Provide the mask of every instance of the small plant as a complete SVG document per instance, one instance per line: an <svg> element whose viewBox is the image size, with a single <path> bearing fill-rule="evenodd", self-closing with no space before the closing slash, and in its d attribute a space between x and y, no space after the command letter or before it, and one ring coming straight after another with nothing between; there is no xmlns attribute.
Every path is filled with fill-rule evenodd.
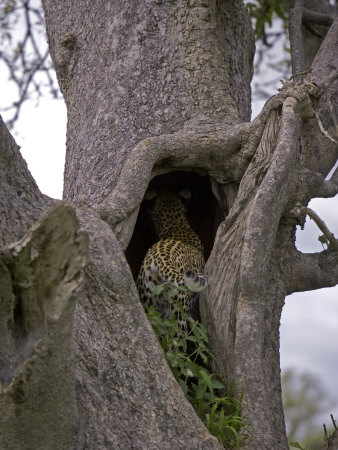
<svg viewBox="0 0 338 450"><path fill-rule="evenodd" d="M160 313L152 306L148 308L147 315L160 342L169 365L177 381L181 387L186 397L192 405L199 416L204 422L210 433L216 436L222 445L227 445L234 449L244 445L247 439L247 432L244 437L239 435L239 431L248 425L240 416L242 395L240 399L233 398L231 386L226 390L221 377L210 372L208 368L209 362L213 357L209 344L207 332L205 327L186 313L180 303L173 300L178 290L185 290L185 287L176 287L166 282L153 288L154 295L160 295L172 305L174 304L179 308L182 318L188 325L187 330L183 330L177 322L176 317L171 313L168 320L163 320Z"/></svg>

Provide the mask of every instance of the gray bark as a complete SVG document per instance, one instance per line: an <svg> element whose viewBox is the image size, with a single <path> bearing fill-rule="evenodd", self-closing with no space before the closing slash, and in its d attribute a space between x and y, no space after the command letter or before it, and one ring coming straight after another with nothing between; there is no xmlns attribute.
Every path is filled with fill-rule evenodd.
<svg viewBox="0 0 338 450"><path fill-rule="evenodd" d="M207 325L216 359L215 366L228 381L234 380L237 393L244 389L243 414L254 430L246 449L287 449L280 388L279 347L279 323L285 295L295 290L312 289L337 284L337 273L329 270L336 261L337 251L331 247L312 264L322 270L312 284L310 276L298 276L304 265L303 255L294 254L294 233L297 220L290 212L297 203L306 204L315 189L335 193L335 181L328 186L323 179L337 158L337 146L320 130L318 116L328 134L335 134L329 102L337 112L337 20L332 26L313 64L313 70L303 85L287 82L279 94L269 100L256 120L249 124L253 45L251 23L240 1L174 1L92 2L43 0L51 52L68 111L67 149L64 198L76 205L76 220L67 204L55 206L41 222L50 223L56 210L72 217L70 229L54 226L57 239L68 244L69 250L62 248L79 271L84 261L81 229L89 235L89 258L82 287L73 286L77 303L71 325L73 300L60 317L60 342L48 336L47 346L57 345L58 351L51 352L46 371L59 363L59 353L71 364L62 372L69 380L63 390L69 394L65 403L68 425L60 435L69 448L176 448L193 449L221 448L206 430L183 395L171 374L139 301L131 272L123 252L131 238L141 201L149 183L154 177L180 170L192 171L210 177L219 205L217 215L228 214L219 227L206 268L209 284L201 299L202 320ZM41 213L47 204L27 174L28 191L35 194L30 207L11 191L12 181L5 182L14 204L23 205L17 234L5 236L6 243L22 236L25 230ZM16 255L6 252L7 281L16 277L9 259ZM53 434L42 448L54 448ZM33 342L33 351L26 356L28 365L38 344ZM26 377L22 384L28 390L32 382ZM26 363L26 359L14 372L14 379ZM5 379L5 389L12 389L12 381ZM9 203L4 202L4 214L9 214ZM8 444L10 449L14 434L9 432ZM63 286L63 279L56 277L55 284ZM74 357L70 361L70 339ZM17 155L18 167L25 167ZM78 236L71 245L69 236ZM40 375L32 379L48 381Z"/></svg>
<svg viewBox="0 0 338 450"><path fill-rule="evenodd" d="M1 117L0 118L0 167L1 171L0 184L0 216L1 220L0 235L0 245L3 246L22 238L29 226L36 222L51 203L51 200L41 194L33 178L28 170L26 162L22 158L19 152L19 148L8 131Z"/></svg>
<svg viewBox="0 0 338 450"><path fill-rule="evenodd" d="M0 409L1 449L40 449L73 448L77 423L76 418L75 384L71 345L71 336L74 308L82 280L81 269L85 266L87 249L87 236L79 231L74 212L69 206L57 204L33 226L26 236L15 244L2 249L0 256L1 315L0 330Z"/></svg>

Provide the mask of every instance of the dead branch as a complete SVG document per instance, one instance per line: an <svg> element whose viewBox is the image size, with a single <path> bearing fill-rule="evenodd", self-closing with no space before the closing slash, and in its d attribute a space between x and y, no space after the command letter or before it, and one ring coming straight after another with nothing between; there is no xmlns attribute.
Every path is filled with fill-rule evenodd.
<svg viewBox="0 0 338 450"><path fill-rule="evenodd" d="M337 241L324 222L313 210L298 203L290 212L291 217L299 218L307 214L315 222L318 227L322 232L332 248L337 249Z"/></svg>
<svg viewBox="0 0 338 450"><path fill-rule="evenodd" d="M330 414L331 420L333 424L334 428L334 429L333 433L329 435L327 431L327 429L325 423L323 424L324 432L324 437L325 445L322 450L334 450L337 448L338 442L337 428L336 423L332 414Z"/></svg>

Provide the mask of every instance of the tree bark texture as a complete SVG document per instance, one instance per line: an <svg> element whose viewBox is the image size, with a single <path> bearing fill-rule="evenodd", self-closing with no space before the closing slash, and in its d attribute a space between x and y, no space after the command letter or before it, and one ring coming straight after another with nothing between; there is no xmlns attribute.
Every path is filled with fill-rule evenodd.
<svg viewBox="0 0 338 450"><path fill-rule="evenodd" d="M0 201L0 215L1 219L0 238L1 247L22 238L28 227L38 220L51 203L51 200L41 194L33 178L28 170L26 162L22 158L19 152L19 148L8 131L1 117L0 118L0 166L1 170L0 187L1 192Z"/></svg>
<svg viewBox="0 0 338 450"><path fill-rule="evenodd" d="M39 220L21 240L9 246L2 248L0 255L1 314L0 331L0 427L1 433L0 442L1 448L8 449L51 448L74 448L77 423L74 370L72 358L71 336L74 308L83 276L81 272L85 264L88 244L87 236L78 230L78 226L73 209L69 206L59 203L50 209L48 213ZM28 208L27 222L30 217Z"/></svg>
<svg viewBox="0 0 338 450"><path fill-rule="evenodd" d="M240 0L227 1L185 0L163 2L159 0L123 2L94 0L90 3L44 0L49 46L68 112L64 199L76 206L70 231L61 227L61 241L73 233L75 244L69 246L69 258L77 261L77 268L82 267L84 250L77 243L84 232L89 236L89 253L82 290L74 286L74 295L77 300L72 325L68 315L61 323L68 331L60 349L69 349L70 331L73 358L65 377L73 370L75 383L69 382L69 427L65 432L65 443L75 433L74 448L201 449L220 448L220 444L206 430L183 395L172 376L139 301L132 275L139 268L122 251L142 244L131 239L142 199L149 183L169 183L170 174L186 170L185 181L193 180L192 171L208 179L218 202L216 224L220 223L206 267L208 286L201 298L201 316L209 331L215 357L215 366L228 382L233 381L237 392L244 390L242 414L252 426L252 435L245 449L288 449L281 399L279 356L279 323L285 295L295 291L335 285L338 273L332 269L338 254L332 247L319 255L307 255L308 270L319 270L315 283L299 273L304 269L304 256L295 249L294 237L297 220L290 212L297 203L305 204L319 191L337 192L336 174L329 187L324 179L337 157L337 145L322 132L319 123L333 137L336 131L331 109L337 110L337 20L332 26L314 61L311 73L303 83L286 82L280 92L269 100L258 117L250 124L250 85L254 44L251 22ZM34 208L24 204L17 235L5 236L5 243L20 237L47 205L47 200L32 186ZM9 188L6 192L21 206L23 199ZM55 205L68 217L70 205ZM56 209L52 209L42 221L53 220ZM5 264L13 280L12 264L6 259ZM14 258L13 250L7 249L6 258ZM12 389L12 380L5 380L6 389ZM211 215L209 206L199 217ZM9 203L4 203L5 215L9 210ZM18 156L18 167L25 167ZM59 360L51 358L51 367ZM9 138L8 148L15 148Z"/></svg>

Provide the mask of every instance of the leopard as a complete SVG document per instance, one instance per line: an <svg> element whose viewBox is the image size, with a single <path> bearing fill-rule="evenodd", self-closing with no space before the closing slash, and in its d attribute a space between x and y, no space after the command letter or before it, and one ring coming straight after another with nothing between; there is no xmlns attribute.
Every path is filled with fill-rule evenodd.
<svg viewBox="0 0 338 450"><path fill-rule="evenodd" d="M150 216L155 229L158 241L149 248L142 262L137 279L137 287L141 301L146 309L152 305L160 312L163 319L171 319L173 315L183 329L187 328L186 322L183 318L182 310L178 307L177 302L181 304L185 315L189 313L197 300L199 293L208 286L206 278L202 273L205 264L203 246L201 241L190 225L187 216L187 211L184 201L191 198L191 193L188 189L177 192L165 190L159 192L148 190L145 196L145 200L154 202L150 208ZM168 302L168 297L164 295L155 295L154 287L163 284L177 287L172 298Z"/></svg>

